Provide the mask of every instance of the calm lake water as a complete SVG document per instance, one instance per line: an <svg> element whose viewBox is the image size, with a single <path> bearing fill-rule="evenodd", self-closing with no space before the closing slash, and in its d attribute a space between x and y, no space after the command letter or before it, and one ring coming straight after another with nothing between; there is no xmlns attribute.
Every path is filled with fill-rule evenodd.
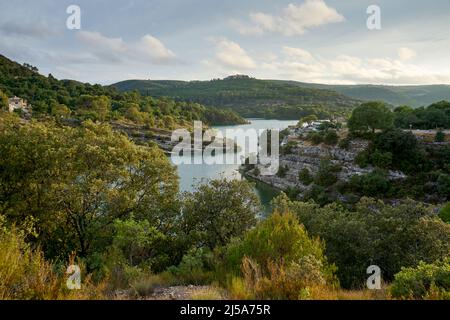
<svg viewBox="0 0 450 320"><path fill-rule="evenodd" d="M239 164L222 164L218 165L196 164L183 164L177 166L180 179L180 187L181 191L191 191L194 185L208 179L214 179L224 177L228 179L243 179L239 171ZM260 130L269 129L278 129L282 130L291 125L295 125L298 121L271 120L257 119L248 119L251 124L230 126L217 126L213 128L221 131L224 136L227 129L241 129L245 130L250 129ZM255 190L260 198L263 205L267 208L272 198L276 195L276 191L265 185L260 183L257 183ZM243 150L245 148L241 146Z"/></svg>

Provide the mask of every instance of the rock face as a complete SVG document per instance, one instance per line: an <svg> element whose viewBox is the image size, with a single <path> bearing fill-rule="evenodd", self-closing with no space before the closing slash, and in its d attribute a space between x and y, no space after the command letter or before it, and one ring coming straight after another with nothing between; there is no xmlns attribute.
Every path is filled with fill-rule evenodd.
<svg viewBox="0 0 450 320"><path fill-rule="evenodd" d="M301 192L309 189L299 181L299 174L301 170L305 168L309 170L312 175L315 175L319 170L320 165L323 160L329 160L333 165L337 165L342 169L338 174L339 181L349 181L353 175L364 175L372 172L375 168L371 167L361 168L354 162L357 155L368 147L369 142L365 140L357 139L350 141L348 149L343 149L336 146L327 146L322 144L315 146L303 141L299 141L296 147L292 148L290 154L280 156L280 167L284 167L288 169L284 177L274 176L266 176L256 175L254 169L246 174L255 179L259 180L280 190L286 191L291 188L296 188ZM403 179L407 177L402 172L389 171L388 177L391 180Z"/></svg>

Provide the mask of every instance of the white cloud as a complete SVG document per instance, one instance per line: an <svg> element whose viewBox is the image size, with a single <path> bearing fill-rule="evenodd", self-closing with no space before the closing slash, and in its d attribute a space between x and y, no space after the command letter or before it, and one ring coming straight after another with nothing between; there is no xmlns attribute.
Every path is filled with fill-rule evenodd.
<svg viewBox="0 0 450 320"><path fill-rule="evenodd" d="M174 62L176 62L176 55L170 50L158 39L151 35L144 35L138 42L128 43L121 38L113 38L107 37L98 32L84 31L80 31L77 35L78 40L79 40L90 48L92 54L101 60L108 62L116 62L128 60L134 60L156 64L164 64Z"/></svg>
<svg viewBox="0 0 450 320"><path fill-rule="evenodd" d="M174 60L176 57L172 51L165 47L163 43L158 39L150 35L145 35L140 41L138 48L138 51L142 52L144 55L148 55L154 61L161 62Z"/></svg>
<svg viewBox="0 0 450 320"><path fill-rule="evenodd" d="M289 58L294 59L298 59L304 61L310 61L312 58L312 54L307 51L300 48L297 48L285 46L282 48L282 52Z"/></svg>
<svg viewBox="0 0 450 320"><path fill-rule="evenodd" d="M276 32L288 36L301 35L313 28L333 23L341 22L345 20L344 16L337 12L337 10L327 5L324 0L306 0L301 5L290 4L285 8L279 16L276 16L259 12L249 14L250 24L246 24L236 21L232 21L233 27L239 32L244 35L259 34L270 32Z"/></svg>
<svg viewBox="0 0 450 320"><path fill-rule="evenodd" d="M216 39L212 41L214 41L216 45L216 51L215 60L221 65L227 68L239 70L246 70L251 69L257 67L255 62L240 45L232 41L225 39Z"/></svg>
<svg viewBox="0 0 450 320"><path fill-rule="evenodd" d="M374 58L370 59L347 55L341 55L328 59L312 54L305 50L299 48L283 47L282 50L284 58L269 62L265 61L260 64L261 69L272 74L272 78L283 78L306 82L338 84L359 84L363 83L380 84L414 84L421 83L425 84L450 83L450 70L441 70L433 71L423 66L410 63L407 61L416 55L413 51L405 51L397 57L393 58L387 57Z"/></svg>
<svg viewBox="0 0 450 320"><path fill-rule="evenodd" d="M398 55L400 59L400 60L405 61L409 60L417 56L416 52L411 49L404 47L403 47L398 50Z"/></svg>

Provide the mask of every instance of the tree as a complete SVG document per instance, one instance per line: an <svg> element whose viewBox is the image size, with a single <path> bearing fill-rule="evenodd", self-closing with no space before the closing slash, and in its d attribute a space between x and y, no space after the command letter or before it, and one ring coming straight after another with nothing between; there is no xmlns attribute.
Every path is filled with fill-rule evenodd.
<svg viewBox="0 0 450 320"><path fill-rule="evenodd" d="M352 115L348 122L348 126L351 132L356 133L360 132L364 133L370 130L373 134L377 129L384 130L393 127L393 114L387 107L384 103L380 102L368 102L361 105L353 110Z"/></svg>
<svg viewBox="0 0 450 320"><path fill-rule="evenodd" d="M435 142L444 142L445 140L445 133L441 130L437 131L437 132L435 136Z"/></svg>
<svg viewBox="0 0 450 320"><path fill-rule="evenodd" d="M253 190L252 185L245 181L220 179L210 181L206 184L201 184L197 186L194 192L184 194L183 199L181 230L185 235L189 243L197 247L204 247L212 249L218 246L225 246L232 238L242 236L246 230L256 225L256 216L259 214L260 206L259 200Z"/></svg>
<svg viewBox="0 0 450 320"><path fill-rule="evenodd" d="M132 213L137 220L146 219L161 232L169 232L173 227L177 211L175 198L178 190L178 179L174 169L160 149L156 147L141 147L134 144L124 135L113 132L108 125L95 125L91 121L78 128L59 127L51 123L32 123L22 126L8 124L0 125L0 153L9 155L0 159L0 214L4 214L12 221L21 221L29 216L37 219L39 235L38 241L48 256L53 258L67 255L73 251L84 257L105 247L111 239L111 226L116 219L127 219Z"/></svg>
<svg viewBox="0 0 450 320"><path fill-rule="evenodd" d="M304 123L309 124L313 122L318 120L318 118L315 114L311 114L311 115L306 116L300 119L299 123L298 124L299 127L303 126Z"/></svg>
<svg viewBox="0 0 450 320"><path fill-rule="evenodd" d="M337 274L342 285L347 288L358 287L364 284L367 278L366 271L369 265L378 265L383 270L383 279L388 282L404 267L415 267L421 260L430 263L450 256L450 226L436 216L432 207L410 200L406 200L395 206L388 205L378 200L363 198L351 211L335 203L322 207L313 203L292 202L288 204L283 204L298 215L299 221L303 223L311 236L318 236L326 242L326 255L330 263L334 263L338 268Z"/></svg>
<svg viewBox="0 0 450 320"><path fill-rule="evenodd" d="M327 130L324 137L324 143L328 145L333 146L337 144L339 140L339 137L336 131L331 129L329 130Z"/></svg>
<svg viewBox="0 0 450 320"><path fill-rule="evenodd" d="M399 273L395 275L395 278L390 289L392 296L397 299L439 299L446 300L450 299L450 258L443 261L437 261L434 263L428 263L421 262L417 267L403 268Z"/></svg>
<svg viewBox="0 0 450 320"><path fill-rule="evenodd" d="M130 266L136 266L143 263L149 263L149 259L152 259L157 253L157 248L158 244L166 240L166 236L155 227L150 224L148 220L137 221L132 217L126 220L115 220L114 225L115 233L113 242L113 246L121 250L122 253L127 260Z"/></svg>
<svg viewBox="0 0 450 320"><path fill-rule="evenodd" d="M439 213L439 217L445 222L450 224L450 202L448 202L442 207Z"/></svg>
<svg viewBox="0 0 450 320"><path fill-rule="evenodd" d="M9 101L8 100L8 96L5 94L0 90L0 110L8 110Z"/></svg>
<svg viewBox="0 0 450 320"><path fill-rule="evenodd" d="M307 296L303 289L310 287L331 285L335 282L334 275L335 267L329 264L324 254L324 244L320 239L311 237L293 213L275 210L273 214L265 220L261 222L253 229L248 231L242 240L231 244L226 248L225 259L222 268L226 268L231 275L242 274L245 279L246 290L250 291L255 299L298 299L303 297L301 292Z"/></svg>

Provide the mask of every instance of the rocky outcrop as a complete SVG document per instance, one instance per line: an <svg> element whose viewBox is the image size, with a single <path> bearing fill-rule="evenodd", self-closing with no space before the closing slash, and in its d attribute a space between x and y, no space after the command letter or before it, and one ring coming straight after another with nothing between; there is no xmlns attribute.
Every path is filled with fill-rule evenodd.
<svg viewBox="0 0 450 320"><path fill-rule="evenodd" d="M304 168L308 169L311 174L315 175L319 170L320 165L323 160L328 160L334 165L340 166L341 171L337 174L339 181L349 181L352 176L371 173L375 168L371 167L361 168L354 162L357 155L368 147L369 142L365 140L357 139L349 142L348 148L344 149L336 146L316 145L312 145L304 141L298 141L297 146L291 149L291 153L280 156L280 166L288 169L284 176L280 177L276 175L272 176L264 176L258 175L253 169L245 174L280 190L286 190L295 188L302 192L309 188L302 184L299 179L299 174ZM407 177L402 172L392 171L388 171L388 179L393 180L403 179Z"/></svg>

